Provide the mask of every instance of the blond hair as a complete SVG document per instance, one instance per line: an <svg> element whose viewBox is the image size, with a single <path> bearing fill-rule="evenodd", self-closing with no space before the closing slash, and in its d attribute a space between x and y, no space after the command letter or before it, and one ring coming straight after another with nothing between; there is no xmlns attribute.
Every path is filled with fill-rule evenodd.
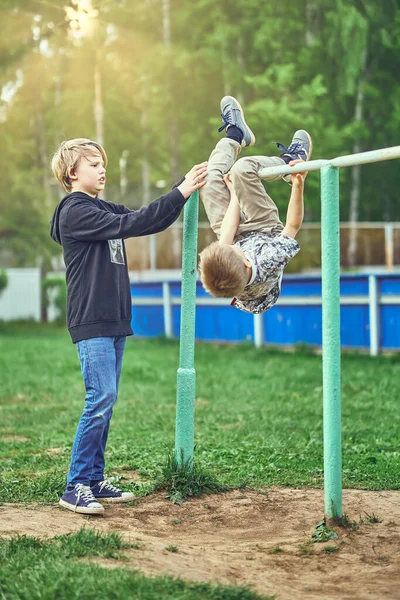
<svg viewBox="0 0 400 600"><path fill-rule="evenodd" d="M199 267L201 280L205 289L213 296L229 298L240 295L243 291L248 281L248 274L243 259L237 254L232 246L226 244L220 245L219 242L213 242L200 253L200 262Z"/></svg>
<svg viewBox="0 0 400 600"><path fill-rule="evenodd" d="M70 172L77 168L82 157L87 157L99 152L103 160L106 169L108 161L104 148L96 142L85 138L78 138L62 142L55 153L52 159L51 166L54 176L61 184L67 192L71 192L72 188L72 182L70 178Z"/></svg>

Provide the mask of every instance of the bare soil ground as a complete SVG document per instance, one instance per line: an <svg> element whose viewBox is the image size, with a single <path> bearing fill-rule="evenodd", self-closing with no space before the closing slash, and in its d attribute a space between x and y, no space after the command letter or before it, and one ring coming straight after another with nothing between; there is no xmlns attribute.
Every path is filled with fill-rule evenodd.
<svg viewBox="0 0 400 600"><path fill-rule="evenodd" d="M139 499L137 506L107 505L104 516L89 518L60 509L57 505L7 504L0 505L0 537L21 534L50 538L56 535L74 532L85 526L104 532L119 532L125 541L137 544L137 548L125 552L129 560L125 564L148 575L166 574L188 580L228 584L245 585L265 596L276 595L277 600L318 599L384 600L400 598L400 491L375 492L358 490L344 490L344 510L350 520L359 522L360 516L365 520L356 530L336 528L339 538L325 543L310 543L311 534L323 515L323 490L307 489L272 488L265 493L248 490L235 490L228 493L189 500L181 506L173 505L160 494ZM121 566L121 561L91 559L107 567ZM377 524L368 522L366 512L383 520ZM327 547L334 547L336 551L326 551Z"/></svg>

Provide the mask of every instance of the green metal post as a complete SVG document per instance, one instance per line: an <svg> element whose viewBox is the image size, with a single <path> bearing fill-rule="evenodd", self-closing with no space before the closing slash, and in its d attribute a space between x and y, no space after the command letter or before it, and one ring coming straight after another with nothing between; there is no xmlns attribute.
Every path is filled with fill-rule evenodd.
<svg viewBox="0 0 400 600"><path fill-rule="evenodd" d="M178 463L192 461L194 449L194 411L196 376L194 366L195 314L196 306L197 249L199 193L197 190L190 198L186 204L184 210L183 240L182 255L182 281L181 304L180 339L180 359L177 374L176 436L175 441L175 456Z"/></svg>
<svg viewBox="0 0 400 600"><path fill-rule="evenodd" d="M337 517L342 517L342 474L341 429L340 354L340 253L339 236L340 232L339 211L339 169L330 165L321 167L321 203L322 281L323 360L323 415L324 423L323 427L324 443L324 483L325 513L328 518Z"/></svg>

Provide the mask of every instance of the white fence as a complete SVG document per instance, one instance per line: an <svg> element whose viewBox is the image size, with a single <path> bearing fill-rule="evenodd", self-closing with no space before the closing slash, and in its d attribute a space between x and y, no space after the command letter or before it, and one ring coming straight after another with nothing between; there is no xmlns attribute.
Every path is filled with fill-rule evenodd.
<svg viewBox="0 0 400 600"><path fill-rule="evenodd" d="M37 321L41 321L41 276L40 269L36 268L11 268L6 270L8 280L8 284L6 288L0 295L0 320L6 321L24 319L33 319Z"/></svg>

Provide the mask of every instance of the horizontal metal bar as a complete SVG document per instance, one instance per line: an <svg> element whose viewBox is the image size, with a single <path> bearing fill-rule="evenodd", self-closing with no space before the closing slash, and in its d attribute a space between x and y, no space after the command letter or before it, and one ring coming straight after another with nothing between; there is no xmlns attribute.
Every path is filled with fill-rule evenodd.
<svg viewBox="0 0 400 600"><path fill-rule="evenodd" d="M196 297L196 305L201 306L230 306L231 299L224 298L202 297ZM174 305L180 305L180 297L176 297L171 300Z"/></svg>
<svg viewBox="0 0 400 600"><path fill-rule="evenodd" d="M163 305L163 297L146 297L132 297L132 306L159 306ZM219 298L205 297L197 297L196 300L196 305L217 306L229 306L230 299ZM171 297L171 305L181 305L181 297Z"/></svg>
<svg viewBox="0 0 400 600"><path fill-rule="evenodd" d="M321 296L293 296L291 297L281 297L278 299L277 306L308 306L310 305L317 306L322 304ZM163 306L163 297L132 297L132 306ZM369 305L369 295L350 295L348 296L341 296L340 301L340 305ZM231 299L204 297L198 297L196 300L196 306L224 306L228 307ZM379 300L379 305L400 305L400 295L391 295L381 296ZM171 299L171 303L177 307L182 303L180 297L175 297Z"/></svg>
<svg viewBox="0 0 400 600"><path fill-rule="evenodd" d="M340 222L340 228L343 229L355 228L358 229L380 229L384 231L388 225L395 229L400 229L400 223L380 222L358 222ZM309 230L316 229L320 230L322 225L318 222L311 222L307 223L303 223L300 230Z"/></svg>
<svg viewBox="0 0 400 600"><path fill-rule="evenodd" d="M400 229L400 222L365 222L357 221L355 224L356 228L375 229L384 229L388 226L391 226L395 229ZM320 229L321 226L319 222L304 222L301 228L302 230L307 229ZM210 226L208 222L198 222L198 229L206 229L210 230ZM354 224L350 222L340 222L340 228L350 228L354 227ZM182 230L182 223L176 222L168 229L177 229Z"/></svg>
<svg viewBox="0 0 400 600"><path fill-rule="evenodd" d="M291 306L296 305L300 306L317 305L322 305L322 300L321 296L294 296L292 297L279 298L277 302L277 306ZM369 302L369 296L352 296L342 296L340 299L340 305L367 305Z"/></svg>
<svg viewBox="0 0 400 600"><path fill-rule="evenodd" d="M132 297L132 306L163 306L164 302L162 297L156 297L158 298L150 297Z"/></svg>
<svg viewBox="0 0 400 600"><path fill-rule="evenodd" d="M329 160L323 159L321 160L307 161L297 164L293 167L287 165L265 168L259 171L259 176L261 179L276 175L283 175L291 173L297 173L320 170L323 166L330 165L336 167L345 167L378 162L400 158L400 146L393 147L338 157Z"/></svg>
<svg viewBox="0 0 400 600"><path fill-rule="evenodd" d="M395 305L400 304L400 295L390 295L392 294L385 296L381 296L379 300L379 304L386 305Z"/></svg>

